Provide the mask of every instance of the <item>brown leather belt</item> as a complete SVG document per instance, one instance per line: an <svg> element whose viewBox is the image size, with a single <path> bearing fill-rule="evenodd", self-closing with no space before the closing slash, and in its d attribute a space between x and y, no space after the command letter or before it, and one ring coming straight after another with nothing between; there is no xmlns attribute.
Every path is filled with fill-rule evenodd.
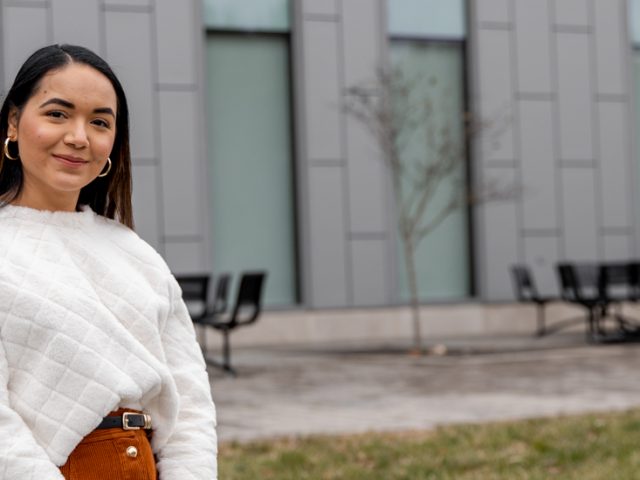
<svg viewBox="0 0 640 480"><path fill-rule="evenodd" d="M141 413L126 412L119 416L106 416L96 428L100 429L119 428L123 430L136 430L143 429L148 430L152 428L150 415Z"/></svg>

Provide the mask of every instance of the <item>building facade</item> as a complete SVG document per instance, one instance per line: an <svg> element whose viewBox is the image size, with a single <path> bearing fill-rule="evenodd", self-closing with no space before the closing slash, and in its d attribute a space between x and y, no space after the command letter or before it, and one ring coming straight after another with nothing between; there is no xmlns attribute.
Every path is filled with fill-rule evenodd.
<svg viewBox="0 0 640 480"><path fill-rule="evenodd" d="M638 256L640 233L637 139L640 102L640 1L615 0L183 0L0 0L0 91L5 91L30 51L53 42L83 44L105 57L122 80L130 102L134 188L134 209L137 231L166 258L175 273L269 270L265 303L274 308L329 308L387 306L404 302L406 290L389 174L372 135L343 109L347 88L374 79L378 68L389 66L433 80L436 95L446 101L439 116L457 118L468 110L479 119L503 118L499 135L484 134L470 142L467 179L478 184L494 179L520 187L520 196L455 212L420 245L418 267L423 301L455 301L473 298L495 302L513 298L508 268L515 262L530 264L544 292L557 292L554 265L559 260L625 259Z"/></svg>

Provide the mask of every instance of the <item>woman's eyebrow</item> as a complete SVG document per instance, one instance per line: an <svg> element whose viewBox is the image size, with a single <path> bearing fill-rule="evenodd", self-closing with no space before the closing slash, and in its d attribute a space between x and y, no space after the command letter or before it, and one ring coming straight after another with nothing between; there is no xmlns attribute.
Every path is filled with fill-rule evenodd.
<svg viewBox="0 0 640 480"><path fill-rule="evenodd" d="M62 106L69 109L75 109L75 105L69 101L56 97L49 99L42 104L41 104L39 108L42 108L48 105L54 104ZM112 108L108 107L103 107L99 108L93 109L93 113L107 114L112 115L115 119L115 113Z"/></svg>
<svg viewBox="0 0 640 480"><path fill-rule="evenodd" d="M39 108L42 108L48 105L53 104L61 105L62 106L70 109L74 109L75 105L72 103L68 101L64 100L60 98L55 97L46 101L42 104L41 104Z"/></svg>
<svg viewBox="0 0 640 480"><path fill-rule="evenodd" d="M112 108L108 107L104 107L100 108L97 108L92 112L96 113L109 114L113 116L115 118L116 116Z"/></svg>

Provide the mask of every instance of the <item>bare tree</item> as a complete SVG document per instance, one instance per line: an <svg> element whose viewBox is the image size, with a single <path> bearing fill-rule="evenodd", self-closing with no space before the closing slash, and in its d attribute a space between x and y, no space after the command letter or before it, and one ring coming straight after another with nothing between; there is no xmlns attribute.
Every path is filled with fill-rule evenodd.
<svg viewBox="0 0 640 480"><path fill-rule="evenodd" d="M420 304L416 266L416 251L421 241L430 234L456 210L466 205L513 197L513 188L502 188L493 183L474 190L467 181L467 162L466 147L471 138L488 125L472 121L471 115L460 112L460 116L452 119L450 115L438 115L438 99L430 92L437 84L437 78L408 78L398 70L379 70L373 84L361 84L350 87L347 91L344 110L363 124L376 139L391 176L399 236L402 247L409 289L413 328L414 352L419 355L422 351L422 334L420 326ZM420 159L411 154L409 146L415 144L417 136L422 143ZM443 192L447 198L441 200Z"/></svg>

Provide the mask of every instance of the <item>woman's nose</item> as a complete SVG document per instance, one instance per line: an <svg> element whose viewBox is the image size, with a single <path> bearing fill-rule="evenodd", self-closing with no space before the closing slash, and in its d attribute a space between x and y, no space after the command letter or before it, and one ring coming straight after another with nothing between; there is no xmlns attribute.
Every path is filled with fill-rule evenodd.
<svg viewBox="0 0 640 480"><path fill-rule="evenodd" d="M84 124L79 122L72 125L72 126L65 136L64 140L67 144L75 147L76 148L82 148L88 146L89 143L86 130Z"/></svg>

